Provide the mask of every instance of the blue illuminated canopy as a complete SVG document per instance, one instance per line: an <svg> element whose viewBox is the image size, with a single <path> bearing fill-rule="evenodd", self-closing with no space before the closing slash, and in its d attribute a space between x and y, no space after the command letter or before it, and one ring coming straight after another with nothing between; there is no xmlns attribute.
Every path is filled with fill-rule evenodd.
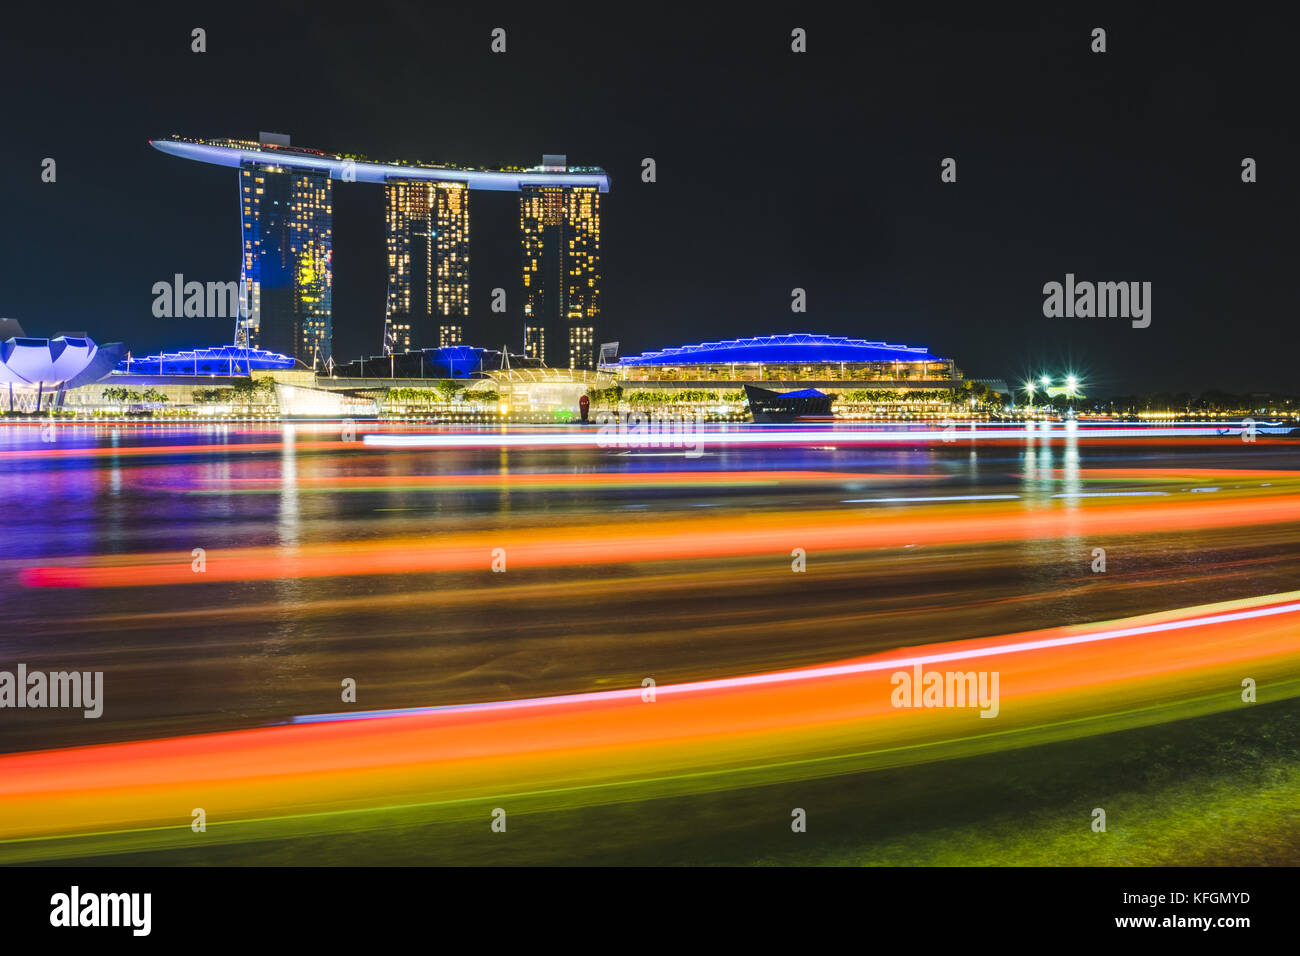
<svg viewBox="0 0 1300 956"><path fill-rule="evenodd" d="M127 357L117 365L116 372L146 375L217 375L230 376L247 375L253 370L289 369L295 366L294 357L259 349L224 345L210 348L163 353L140 358Z"/></svg>
<svg viewBox="0 0 1300 956"><path fill-rule="evenodd" d="M915 347L843 337L804 333L795 333L711 342L645 352L640 355L621 358L615 367L675 365L752 364L766 363L789 364L911 362L943 362L948 360L931 354L926 347Z"/></svg>

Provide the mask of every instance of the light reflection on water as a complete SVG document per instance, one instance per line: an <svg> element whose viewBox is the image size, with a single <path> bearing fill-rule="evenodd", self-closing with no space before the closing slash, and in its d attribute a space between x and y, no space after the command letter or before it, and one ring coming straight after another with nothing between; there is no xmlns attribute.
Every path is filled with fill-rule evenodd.
<svg viewBox="0 0 1300 956"><path fill-rule="evenodd" d="M845 657L884 648L1112 617L1293 588L1294 526L1135 536L1106 541L1109 569L1103 577L1090 571L1092 542L1079 533L1000 544L809 557L809 574L791 575L788 555L758 555L715 562L605 563L491 574L485 554L495 537L517 527L564 528L581 523L589 536L670 515L732 517L836 509L850 522L906 508L979 509L986 502L848 504L850 500L1017 495L1022 509L1050 507L1081 516L1086 493L1165 486L1091 481L1089 469L1166 468L1300 469L1300 456L1286 443L1092 444L1059 427L1015 441L785 447L709 446L700 458L596 448L378 449L339 443L338 425L61 428L55 445L41 444L37 427L0 427L0 500L7 525L0 538L0 660L107 670L117 706L92 730L29 714L0 728L0 749L79 741L88 733L110 737L255 724L321 709L344 675L359 679L369 707L385 708L585 690L653 673L684 679ZM417 535L431 541L450 531L483 533L484 572L196 583L181 587L28 590L16 581L18 569L61 558L170 551L187 564L193 548L293 547ZM420 477L464 476L519 480L539 476L582 476L582 480L540 488L498 481L473 487L419 485ZM760 483L777 472L844 473L812 482ZM657 483L603 486L604 474L672 478ZM270 447L203 452L211 443ZM727 478L711 484L690 480L712 474ZM94 449L83 457L47 453Z"/></svg>

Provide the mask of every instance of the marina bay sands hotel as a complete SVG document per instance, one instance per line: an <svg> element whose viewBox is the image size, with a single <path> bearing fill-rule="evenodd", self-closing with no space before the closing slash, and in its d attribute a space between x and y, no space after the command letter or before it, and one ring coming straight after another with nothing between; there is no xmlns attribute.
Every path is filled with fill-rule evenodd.
<svg viewBox="0 0 1300 956"><path fill-rule="evenodd" d="M609 176L599 167L568 166L565 156L544 156L541 165L528 168L479 169L397 161L388 163L291 146L287 136L262 133L257 142L226 139L204 140L174 137L149 141L154 148L177 157L237 168L242 231L240 286L245 292L236 323L235 344L281 352L312 366L331 361L333 186L335 181L383 184L386 196L388 286L383 339L384 354L463 343L469 321L470 195L474 189L519 192L522 248L523 338L525 354L553 367L594 368L600 300L600 194L609 191Z"/></svg>

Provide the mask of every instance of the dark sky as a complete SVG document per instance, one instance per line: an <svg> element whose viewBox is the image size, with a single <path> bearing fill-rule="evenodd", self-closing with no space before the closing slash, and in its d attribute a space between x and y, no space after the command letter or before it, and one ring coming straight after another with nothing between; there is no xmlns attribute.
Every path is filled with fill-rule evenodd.
<svg viewBox="0 0 1300 956"><path fill-rule="evenodd" d="M1090 394L1187 389L1295 391L1297 236L1294 34L1255 7L1218 8L1213 15L1090 4L1035 4L1018 13L985 5L829 5L664 7L658 4L440 4L370 0L341 5L282 3L107 7L94 13L56 4L24 4L0 29L0 80L5 90L0 175L0 315L20 319L32 335L84 329L100 341L126 340L136 353L229 341L228 321L153 318L151 285L178 272L202 281L237 278L239 231L234 170L173 159L146 146L152 136L255 137L259 130L290 132L296 145L461 164L533 164L547 151L608 169L614 183L603 204L603 340L619 339L625 352L741 335L808 330L929 346L973 376L1020 380L1027 372L1079 370ZM334 353L342 359L379 350L385 289L381 187L336 183ZM511 194L474 194L471 342L520 347L517 199ZM1122 319L1045 319L1042 286L1070 272L1082 279L1152 282L1152 326L1138 330ZM492 287L509 290L510 317L489 313ZM957 158L958 183L940 183L940 159ZM790 30L808 30L808 54L790 53ZM1258 160L1259 183L1240 182L1242 157ZM190 53L190 29L207 29L208 53ZM790 313L790 289L807 289L808 313ZM1108 53L1088 51L1094 26L1107 29ZM507 29L508 53L491 54L489 32ZM57 183L40 182L42 158L57 159ZM657 160L658 183L640 182L640 161Z"/></svg>

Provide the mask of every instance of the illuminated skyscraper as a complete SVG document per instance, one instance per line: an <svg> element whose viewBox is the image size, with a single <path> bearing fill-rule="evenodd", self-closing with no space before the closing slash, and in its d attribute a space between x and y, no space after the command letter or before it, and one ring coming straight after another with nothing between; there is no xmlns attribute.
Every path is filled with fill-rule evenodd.
<svg viewBox="0 0 1300 956"><path fill-rule="evenodd" d="M386 184L387 253L389 278L384 339L384 353L461 344L469 309L469 190L464 183L390 180Z"/></svg>
<svg viewBox="0 0 1300 956"><path fill-rule="evenodd" d="M241 277L249 298L237 322L235 344L289 354L308 365L329 362L332 350L332 190L329 172L288 168L276 165L245 163L239 169L242 245Z"/></svg>
<svg viewBox="0 0 1300 956"><path fill-rule="evenodd" d="M523 278L525 354L542 360L553 367L595 368L596 326L599 314L599 258L600 244L599 191L594 187L524 186L521 191L521 231L523 250Z"/></svg>
<svg viewBox="0 0 1300 956"><path fill-rule="evenodd" d="M489 169L406 161L384 162L297 146L284 134L260 133L257 140L171 137L149 141L156 150L185 159L239 169L241 220L241 275L248 293L236 326L235 345L277 351L319 366L332 362L332 182L384 184L385 188L389 278L383 336L383 353L464 343L469 309L469 191L520 191L526 353L558 367L592 368L597 360L596 332L599 315L600 193L610 190L609 176L597 166L569 166L563 155L546 155L539 166ZM348 321L372 322L368 315Z"/></svg>

